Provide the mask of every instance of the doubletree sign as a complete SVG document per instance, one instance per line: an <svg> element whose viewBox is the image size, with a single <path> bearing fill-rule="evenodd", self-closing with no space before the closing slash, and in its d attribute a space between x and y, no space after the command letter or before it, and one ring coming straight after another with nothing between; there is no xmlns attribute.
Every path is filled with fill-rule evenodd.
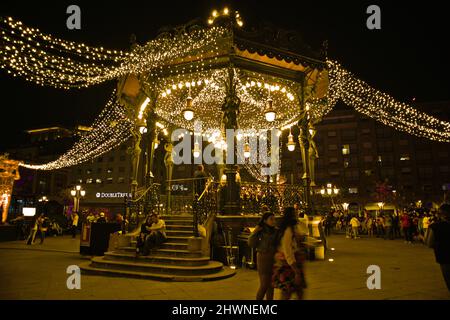
<svg viewBox="0 0 450 320"><path fill-rule="evenodd" d="M117 192L109 193L99 192L97 193L96 194L96 198L118 198L131 197L131 193L127 193Z"/></svg>

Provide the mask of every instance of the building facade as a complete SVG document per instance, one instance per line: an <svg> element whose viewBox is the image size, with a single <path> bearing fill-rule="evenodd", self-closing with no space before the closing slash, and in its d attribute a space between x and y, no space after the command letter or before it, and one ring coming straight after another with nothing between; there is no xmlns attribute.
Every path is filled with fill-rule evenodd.
<svg viewBox="0 0 450 320"><path fill-rule="evenodd" d="M448 192L450 181L450 147L448 143L436 142L410 135L379 123L342 105L337 107L323 118L321 122L315 126L316 132L315 141L319 156L315 163L315 191L314 202L319 203L332 203L327 195L324 199L319 191L327 185L331 184L339 189L339 194L333 200L337 202L355 203L362 205L379 201L392 203L398 206L405 206L419 202L429 206L433 203L441 203ZM287 152L284 147L283 158L287 164L283 165L282 171L288 177L294 175L296 183L300 183L302 170L301 158L298 152ZM450 102L443 103L421 104L425 111L443 120L449 120Z"/></svg>

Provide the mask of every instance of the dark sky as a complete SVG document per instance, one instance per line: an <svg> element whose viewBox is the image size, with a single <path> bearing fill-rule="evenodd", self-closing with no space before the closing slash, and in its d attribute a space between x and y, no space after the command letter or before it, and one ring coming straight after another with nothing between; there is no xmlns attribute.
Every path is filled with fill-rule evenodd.
<svg viewBox="0 0 450 320"><path fill-rule="evenodd" d="M319 48L324 39L329 41L329 57L337 60L363 80L403 101L408 102L415 96L418 102L450 100L450 60L450 50L447 45L450 28L444 1L311 1L293 0L263 1L257 0L221 1L191 0L101 1L95 0L87 1L67 0L49 1L0 1L0 15L13 17L28 26L37 27L42 31L67 40L82 41L90 45L122 49L129 48L129 36L136 33L139 44L153 38L161 26L183 24L196 17L206 19L213 9L220 9L227 5L239 10L246 26L257 24L260 20L266 20L284 28L300 31L306 42L314 48ZM70 91L40 87L20 79L13 79L0 69L1 107L2 120L0 149L16 144L22 130L50 125L62 125L89 124L102 108L115 84L112 82L84 89ZM66 8L72 4L80 5L82 14L82 30L71 30L66 29ZM380 5L382 15L382 29L373 31L366 28L366 8L372 4Z"/></svg>

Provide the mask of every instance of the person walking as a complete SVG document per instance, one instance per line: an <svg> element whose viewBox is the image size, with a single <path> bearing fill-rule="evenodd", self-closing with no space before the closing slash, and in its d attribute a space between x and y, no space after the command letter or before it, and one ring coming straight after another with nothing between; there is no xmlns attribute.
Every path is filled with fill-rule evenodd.
<svg viewBox="0 0 450 320"><path fill-rule="evenodd" d="M384 219L384 223L383 226L385 230L385 234L384 238L385 240L389 238L391 240L393 240L392 227L392 219L391 215L388 214Z"/></svg>
<svg viewBox="0 0 450 320"><path fill-rule="evenodd" d="M306 235L302 233L302 229L299 225L296 210L292 207L285 208L276 243L277 250L274 257L274 264L272 280L273 287L281 289L282 295L282 300L289 300L295 292L298 299L303 299L303 293L306 286L306 282L304 272L305 248Z"/></svg>
<svg viewBox="0 0 450 320"><path fill-rule="evenodd" d="M72 215L71 227L72 237L74 239L76 238L77 228L78 228L79 214L78 216L77 212L73 212Z"/></svg>
<svg viewBox="0 0 450 320"><path fill-rule="evenodd" d="M368 237L373 237L373 218L370 216L368 216L366 223L367 230L368 234Z"/></svg>
<svg viewBox="0 0 450 320"><path fill-rule="evenodd" d="M400 224L399 217L398 213L395 213L392 218L392 231L394 239L396 238L400 238L401 237L400 230Z"/></svg>
<svg viewBox="0 0 450 320"><path fill-rule="evenodd" d="M385 235L384 224L384 217L381 215L380 214L377 218L376 224L377 226L377 238Z"/></svg>
<svg viewBox="0 0 450 320"><path fill-rule="evenodd" d="M439 212L441 219L439 222L434 223L429 226L427 235L426 236L426 243L429 247L434 249L435 256L436 262L440 265L442 274L446 284L448 290L450 291L450 204L443 204L440 208Z"/></svg>
<svg viewBox="0 0 450 320"><path fill-rule="evenodd" d="M106 216L105 218L105 213L103 212L101 212L99 217L96 222L99 223L106 223L107 221Z"/></svg>
<svg viewBox="0 0 450 320"><path fill-rule="evenodd" d="M427 233L428 229L430 225L430 218L428 213L424 215L422 223L423 227L423 236L425 237Z"/></svg>
<svg viewBox="0 0 450 320"><path fill-rule="evenodd" d="M31 245L34 244L35 239L38 229L38 218L39 217L35 216L34 217L31 224L30 231L29 235L27 239L27 245Z"/></svg>
<svg viewBox="0 0 450 320"><path fill-rule="evenodd" d="M250 248L256 248L257 256L257 267L260 283L256 296L256 300L264 300L264 296L268 300L273 300L274 290L272 283L272 279L274 260L274 255L276 251L276 243L277 229L275 226L275 217L273 213L269 211L263 212L263 214L258 224L255 229L250 235L248 239L248 244Z"/></svg>
<svg viewBox="0 0 450 320"><path fill-rule="evenodd" d="M359 228L361 224L357 216L353 216L350 221L350 224L352 229L352 233L353 239L355 239L359 238L359 233L358 235Z"/></svg>
<svg viewBox="0 0 450 320"><path fill-rule="evenodd" d="M412 224L411 219L409 215L405 210L401 218L401 224L403 232L405 239L405 243L412 243L411 224Z"/></svg>
<svg viewBox="0 0 450 320"><path fill-rule="evenodd" d="M40 235L40 244L44 244L43 243L45 239L46 233L48 230L49 222L48 220L43 213L42 213L38 219L38 227Z"/></svg>

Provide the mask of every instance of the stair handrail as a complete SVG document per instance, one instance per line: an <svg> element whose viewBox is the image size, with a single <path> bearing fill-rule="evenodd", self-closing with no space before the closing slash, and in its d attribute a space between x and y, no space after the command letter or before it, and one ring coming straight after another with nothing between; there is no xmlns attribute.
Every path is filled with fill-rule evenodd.
<svg viewBox="0 0 450 320"><path fill-rule="evenodd" d="M198 225L199 221L199 217L200 201L204 199L204 197L210 190L214 184L214 178L211 176L209 176L206 183L203 191L200 196L198 194L194 194L193 207L193 232L195 237L199 237Z"/></svg>
<svg viewBox="0 0 450 320"><path fill-rule="evenodd" d="M148 187L137 199L132 199L129 201L133 202L137 202L141 200L148 192L149 191L156 186L161 186L161 184L159 183L154 183Z"/></svg>

